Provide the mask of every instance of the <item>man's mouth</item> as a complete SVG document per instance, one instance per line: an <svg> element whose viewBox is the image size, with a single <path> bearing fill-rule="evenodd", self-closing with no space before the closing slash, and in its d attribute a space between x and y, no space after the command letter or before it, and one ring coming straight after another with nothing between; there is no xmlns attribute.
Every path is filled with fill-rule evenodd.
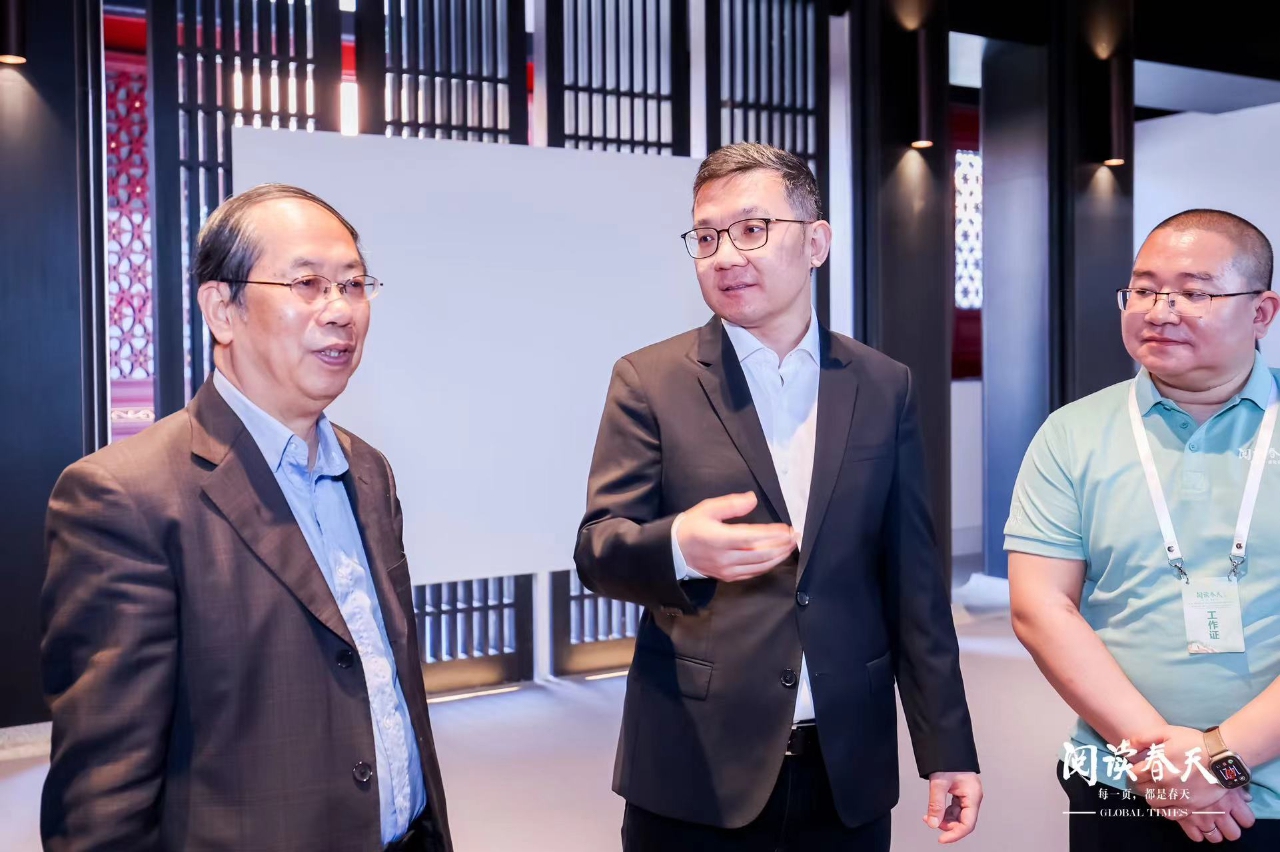
<svg viewBox="0 0 1280 852"><path fill-rule="evenodd" d="M347 364L351 359L354 350L354 346L350 344L337 344L313 352L319 359L328 364L334 366L341 366Z"/></svg>

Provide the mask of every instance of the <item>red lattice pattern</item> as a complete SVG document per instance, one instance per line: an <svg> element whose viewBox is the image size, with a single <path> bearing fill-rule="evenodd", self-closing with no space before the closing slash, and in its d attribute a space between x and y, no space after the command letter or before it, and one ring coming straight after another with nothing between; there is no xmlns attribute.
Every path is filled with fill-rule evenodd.
<svg viewBox="0 0 1280 852"><path fill-rule="evenodd" d="M106 267L108 318L109 377L111 381L111 402L112 440L116 440L141 430L154 419L153 392L154 350L152 308L152 220L149 201L147 142L147 110L148 84L145 66L132 57L107 56L105 88L106 100L107 249Z"/></svg>

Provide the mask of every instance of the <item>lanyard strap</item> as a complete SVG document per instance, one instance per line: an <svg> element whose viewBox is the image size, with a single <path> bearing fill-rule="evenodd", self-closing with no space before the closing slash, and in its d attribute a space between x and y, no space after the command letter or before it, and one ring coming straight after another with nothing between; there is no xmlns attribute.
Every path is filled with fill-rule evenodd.
<svg viewBox="0 0 1280 852"><path fill-rule="evenodd" d="M1251 457L1249 471L1236 524L1229 558L1232 566L1230 577L1236 577L1247 553L1247 539L1280 407L1275 381L1271 385L1266 409ZM1150 443L1137 402L1137 379L1131 383L1129 398L1129 411L1132 430L1148 488L1164 541L1167 560L1181 579L1190 580L1184 569L1184 562L1152 453Z"/></svg>

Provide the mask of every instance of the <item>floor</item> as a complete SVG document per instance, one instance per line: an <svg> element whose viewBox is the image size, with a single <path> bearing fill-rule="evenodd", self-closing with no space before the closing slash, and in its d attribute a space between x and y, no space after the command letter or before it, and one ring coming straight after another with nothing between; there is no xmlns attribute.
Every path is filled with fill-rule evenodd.
<svg viewBox="0 0 1280 852"><path fill-rule="evenodd" d="M514 692L435 704L432 711L450 802L458 852L604 852L618 849L622 803L609 789L624 682L617 678L592 681L576 679L526 686ZM959 847L965 850L1058 852L1066 849L1066 819L1053 771L1055 757L1072 717L1012 635L1005 611L968 609L958 621L963 666L987 794L977 832ZM0 851L37 852L39 789L48 765L44 758L0 761ZM894 849L903 852L937 849L936 835L921 823L928 791L911 764L905 725L900 715L903 800L894 813Z"/></svg>

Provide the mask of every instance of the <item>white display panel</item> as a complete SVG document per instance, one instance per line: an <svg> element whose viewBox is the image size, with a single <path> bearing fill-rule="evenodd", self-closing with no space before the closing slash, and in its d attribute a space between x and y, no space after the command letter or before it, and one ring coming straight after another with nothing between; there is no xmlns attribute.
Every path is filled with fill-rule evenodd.
<svg viewBox="0 0 1280 852"><path fill-rule="evenodd" d="M1275 156L1277 134L1280 134L1280 103L1216 115L1186 113L1143 121L1136 124L1134 176L1134 230L1135 254L1153 227L1169 216L1190 208L1216 208L1232 212L1253 222L1276 246L1280 246L1280 204L1277 188L1280 184L1280 163ZM1260 346L1271 367L1280 366L1280 327L1274 326Z"/></svg>
<svg viewBox="0 0 1280 852"><path fill-rule="evenodd" d="M371 272L387 283L376 303L363 363L345 393L328 411L331 418L385 452L395 471L406 520L405 544L416 583L569 568L584 501L588 468L612 365L621 355L704 323L710 315L678 235L690 226L691 186L698 163L689 159L427 140L280 132L242 128L233 133L235 191L266 182L292 183L316 193L344 213L360 232Z"/></svg>

